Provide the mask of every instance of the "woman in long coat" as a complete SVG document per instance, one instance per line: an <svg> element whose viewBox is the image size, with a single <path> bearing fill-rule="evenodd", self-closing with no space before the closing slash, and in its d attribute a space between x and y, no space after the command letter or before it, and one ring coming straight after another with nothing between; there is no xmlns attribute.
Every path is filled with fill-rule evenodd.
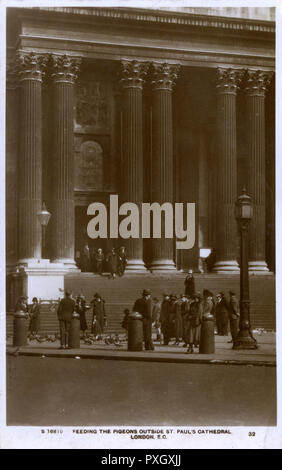
<svg viewBox="0 0 282 470"><path fill-rule="evenodd" d="M80 330L82 331L83 335L82 337L85 338L86 334L87 327L86 314L86 304L84 296L80 295L82 296L78 296L76 300L75 310L80 316Z"/></svg>
<svg viewBox="0 0 282 470"><path fill-rule="evenodd" d="M194 295L190 306L188 318L189 320L189 325L187 335L188 346L187 353L193 353L193 346L198 347L200 342L201 327L202 317L202 309L201 298L198 294Z"/></svg>
<svg viewBox="0 0 282 470"><path fill-rule="evenodd" d="M181 298L176 301L175 306L175 345L179 345L179 343L181 340L183 336L183 332L182 313L182 300Z"/></svg>
<svg viewBox="0 0 282 470"><path fill-rule="evenodd" d="M32 300L32 304L30 307L29 311L30 317L29 330L31 334L32 335L37 335L40 327L40 307L38 301L38 300L35 296Z"/></svg>
<svg viewBox="0 0 282 470"><path fill-rule="evenodd" d="M92 334L94 334L97 340L98 339L102 339L102 335L104 332L104 328L106 320L105 306L105 302L98 293L96 293L93 300L92 299L91 303L93 307L92 324Z"/></svg>

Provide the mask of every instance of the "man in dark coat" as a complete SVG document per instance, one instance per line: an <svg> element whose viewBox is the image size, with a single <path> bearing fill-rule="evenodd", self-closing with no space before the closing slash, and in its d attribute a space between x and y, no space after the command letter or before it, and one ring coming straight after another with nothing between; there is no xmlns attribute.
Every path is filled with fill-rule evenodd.
<svg viewBox="0 0 282 470"><path fill-rule="evenodd" d="M192 296L195 294L195 280L193 276L193 271L189 269L188 274L184 282L185 290L185 295Z"/></svg>
<svg viewBox="0 0 282 470"><path fill-rule="evenodd" d="M125 248L124 246L121 246L119 250L118 257L119 255L118 266L118 272L119 276L123 276L126 267L127 261L127 257L126 253Z"/></svg>
<svg viewBox="0 0 282 470"><path fill-rule="evenodd" d="M229 310L230 331L231 332L232 340L228 342L234 342L238 334L239 330L239 321L240 317L239 308L239 303L236 296L234 292L230 291L229 294L230 295Z"/></svg>
<svg viewBox="0 0 282 470"><path fill-rule="evenodd" d="M94 267L99 275L102 275L103 269L104 258L105 258L102 248L98 248L97 253L96 252L94 259L95 257L95 267Z"/></svg>
<svg viewBox="0 0 282 470"><path fill-rule="evenodd" d="M72 316L75 308L75 301L71 297L71 293L68 291L65 292L65 297L60 301L57 312L60 328L60 342L61 344L60 349L69 349L68 341L69 339L69 333L71 325Z"/></svg>
<svg viewBox="0 0 282 470"><path fill-rule="evenodd" d="M161 329L163 336L164 341L164 345L168 345L169 343L170 337L170 333L169 312L169 308L170 304L169 295L167 294L163 294L163 300L161 306L160 321L161 325Z"/></svg>
<svg viewBox="0 0 282 470"><path fill-rule="evenodd" d="M151 292L145 289L143 291L142 298L137 299L132 310L141 314L143 318L143 333L145 346L145 350L155 350L152 341L152 309L151 296Z"/></svg>
<svg viewBox="0 0 282 470"><path fill-rule="evenodd" d="M107 257L107 261L109 264L110 271L111 275L111 277L113 280L116 276L118 269L119 256L118 255L115 250L115 248L112 248L111 252Z"/></svg>
<svg viewBox="0 0 282 470"><path fill-rule="evenodd" d="M216 297L217 301L214 309L216 320L218 331L218 335L225 336L229 335L228 334L228 329L229 311L229 307L227 301L223 292L222 292L216 295Z"/></svg>

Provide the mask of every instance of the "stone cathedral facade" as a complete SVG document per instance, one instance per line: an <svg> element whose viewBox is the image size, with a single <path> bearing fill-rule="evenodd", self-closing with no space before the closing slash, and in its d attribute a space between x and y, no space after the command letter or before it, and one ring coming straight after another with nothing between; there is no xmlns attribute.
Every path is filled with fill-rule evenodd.
<svg viewBox="0 0 282 470"><path fill-rule="evenodd" d="M29 279L38 287L44 275L50 285L48 296L52 298L52 285L62 281L64 274L75 269L75 254L87 242L92 250L101 246L106 252L113 246L126 245L129 271L173 271L199 268L200 250L209 249L213 256L211 271L219 273L238 273L239 241L234 213L234 203L244 186L253 199L254 215L250 229L250 271L256 274L274 272L275 267L275 21L273 9L224 9L188 8L177 11L146 10L129 8L7 8L6 167L6 253L9 292L23 273ZM118 194L121 202L196 202L196 242L192 250L175 250L175 239L90 240L87 235L87 206L93 202L101 202L108 206L110 194ZM51 216L46 232L46 242L42 251L42 228L37 217L44 201Z"/></svg>

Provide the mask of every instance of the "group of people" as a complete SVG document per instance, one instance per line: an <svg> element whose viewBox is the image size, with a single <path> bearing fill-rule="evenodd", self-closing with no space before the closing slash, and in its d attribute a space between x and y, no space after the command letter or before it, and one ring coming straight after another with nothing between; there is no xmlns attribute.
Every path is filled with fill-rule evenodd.
<svg viewBox="0 0 282 470"><path fill-rule="evenodd" d="M102 276L104 272L109 272L112 279L114 279L117 275L122 276L124 273L127 264L126 251L124 246L119 247L118 249L112 248L110 252L105 255L102 248L99 248L96 250L91 251L89 247L88 243L86 243L81 251L76 251L76 261L77 265L82 272L92 272L97 273Z"/></svg>
<svg viewBox="0 0 282 470"><path fill-rule="evenodd" d="M152 330L153 326L157 330L156 340L162 342L163 337L163 345L169 345L170 341L174 338L174 345L178 345L183 342L183 347L187 347L187 353L194 353L194 347L199 347L201 331L201 326L204 315L213 315L216 323L218 335L228 335L229 327L232 336L231 343L236 339L239 329L239 304L234 292L229 292L230 300L226 299L224 293L217 294L214 299L213 295L209 290L204 289L202 294L198 292L197 293L183 294L178 297L174 294L163 294L163 299L161 303L157 298L151 299L151 291L144 289L141 298L137 299L133 307L133 311L141 313L143 322L143 335L146 350L154 350L152 338ZM122 324L123 328L128 329L128 316L130 312L126 308Z"/></svg>
<svg viewBox="0 0 282 470"><path fill-rule="evenodd" d="M217 335L227 336L230 330L232 339L228 342L235 342L239 329L239 303L234 292L229 290L229 300L222 291L214 296L208 289L204 289L202 294L195 291L195 282L192 271L189 271L184 283L185 293L180 296L164 293L162 302L157 297L152 298L150 290L144 289L141 297L136 300L132 310L141 314L143 325L143 336L146 350L154 350L152 335L152 328L156 330L156 340L165 345L169 345L170 341L174 339L174 346L183 343L183 347L187 347L187 353L193 353L195 347L199 347L203 316L210 314L214 316ZM94 293L92 301L87 305L85 297L81 294L73 298L71 292L67 290L63 299L60 300L57 311L60 329L60 349L69 348L69 336L72 317L74 312L79 314L82 337L85 338L88 328L86 314L87 310L92 309L91 332L95 339L99 340L103 338L104 330L107 324L105 301L99 293ZM17 302L15 310L25 312L29 322L29 329L30 335L37 335L40 327L40 304L35 296L32 300L32 304L28 306L27 297L21 296ZM129 309L125 309L122 324L123 329L128 330ZM111 256L116 256L114 248Z"/></svg>
<svg viewBox="0 0 282 470"><path fill-rule="evenodd" d="M91 332L96 339L101 339L104 332L104 329L107 324L105 306L105 301L98 292L94 294L89 306L86 303L85 297L81 294L74 299L70 291L67 290L63 299L59 303L57 311L60 329L60 349L70 349L69 340L69 335L71 326L71 322L74 311L79 314L80 324L80 329L82 332L82 337L85 338L88 327L87 323L86 314L87 309L92 309Z"/></svg>

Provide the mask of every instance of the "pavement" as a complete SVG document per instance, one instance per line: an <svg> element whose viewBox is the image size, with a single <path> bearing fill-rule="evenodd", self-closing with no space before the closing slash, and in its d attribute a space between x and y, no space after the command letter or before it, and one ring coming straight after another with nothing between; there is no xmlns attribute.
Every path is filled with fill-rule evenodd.
<svg viewBox="0 0 282 470"><path fill-rule="evenodd" d="M86 344L81 340L79 349L59 350L59 339L53 342L47 341L28 340L27 346L21 347L14 347L12 337L7 337L7 346L6 350L8 355L14 355L67 358L74 358L79 359L88 358L108 360L153 362L178 363L213 364L217 365L221 364L265 366L276 367L276 333L263 330L254 332L254 336L257 341L258 348L254 350L233 350L230 342L230 336L219 336L215 335L215 353L211 354L199 354L198 349L195 349L193 354L186 354L186 349L182 345L176 346L171 342L169 346L160 345L153 336L155 351L143 351L137 352L127 351L127 342L124 335L120 335L120 345L106 344L104 340L97 341L93 344Z"/></svg>

